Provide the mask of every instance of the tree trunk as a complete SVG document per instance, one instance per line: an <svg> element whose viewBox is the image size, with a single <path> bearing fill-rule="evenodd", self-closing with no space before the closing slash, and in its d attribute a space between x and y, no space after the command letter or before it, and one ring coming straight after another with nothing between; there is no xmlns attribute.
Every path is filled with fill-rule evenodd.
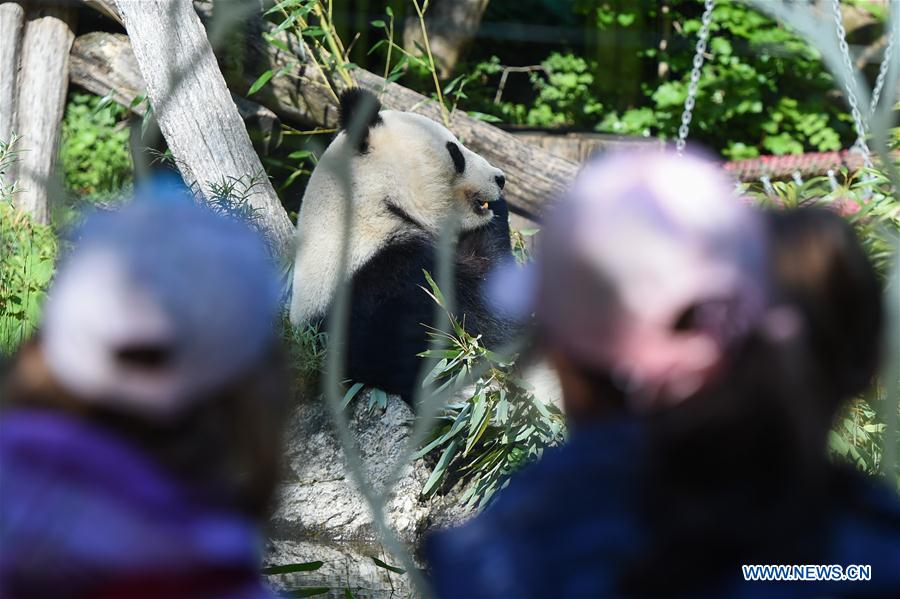
<svg viewBox="0 0 900 599"><path fill-rule="evenodd" d="M204 29L191 3L186 0L118 0L117 5L132 44L134 54L147 87L147 92L160 128L186 181L210 197L209 184L238 180L246 182L255 177L261 177L249 192L248 200L259 212L266 233L275 250L288 255L293 235L293 227L264 171L219 68Z"/></svg>
<svg viewBox="0 0 900 599"><path fill-rule="evenodd" d="M8 142L14 132L14 121L17 80L22 38L24 30L24 8L17 2L2 2L0 6L0 141Z"/></svg>
<svg viewBox="0 0 900 599"><path fill-rule="evenodd" d="M147 103L133 101L146 93L146 87L127 35L97 31L82 35L75 39L70 56L70 82L100 96L111 95L112 99L142 117L147 111ZM272 111L256 103L232 93L232 97L257 149L265 153L275 146L280 136L280 120ZM259 139L254 136L258 131Z"/></svg>
<svg viewBox="0 0 900 599"><path fill-rule="evenodd" d="M431 0L425 15L425 22L431 51L438 69L438 73L442 79L449 78L453 73L458 61L474 38L480 26L483 15L488 5L488 0ZM416 42L424 48L424 42L418 17L413 9L404 24L403 41L404 47L409 53L417 54Z"/></svg>
<svg viewBox="0 0 900 599"><path fill-rule="evenodd" d="M13 101L14 109L12 119L4 117L10 132L22 136L19 148L23 150L20 161L15 165L13 179L18 181L22 191L13 197L18 208L31 214L35 221L45 224L49 222L49 190L54 184L54 168L57 159L60 128L68 82L68 55L74 36L73 31L74 11L68 7L38 6L32 3L24 3L25 19L18 64L18 76L14 84L16 97ZM4 14L11 15L13 23L18 11L14 8L4 10ZM3 87L12 84L13 79L4 79ZM4 93L4 105L8 100L8 94ZM3 65L3 73L9 67ZM2 60L8 64L8 58Z"/></svg>

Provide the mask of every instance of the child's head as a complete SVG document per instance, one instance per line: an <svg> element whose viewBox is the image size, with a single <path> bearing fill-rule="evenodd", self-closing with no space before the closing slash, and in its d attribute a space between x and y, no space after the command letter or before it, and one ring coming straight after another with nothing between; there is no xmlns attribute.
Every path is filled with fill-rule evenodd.
<svg viewBox="0 0 900 599"><path fill-rule="evenodd" d="M623 588L636 595L658 592L657 580L684 590L764 548L778 547L771 557L801 564L817 546L814 536L798 534L818 527L826 482L825 433L813 375L806 362L801 316L788 304L779 306L771 277L765 221L760 213L739 202L721 168L693 157L642 154L619 156L588 165L544 225L535 275L536 315L543 339L560 373L567 416L576 428L607 417L611 410L638 416L644 432L634 462L635 478L641 485L641 516L654 537L646 553L622 578Z"/></svg>
<svg viewBox="0 0 900 599"><path fill-rule="evenodd" d="M4 401L7 406L60 410L110 428L140 446L181 477L195 481L205 495L256 514L264 509L276 479L279 423L286 393L275 331L279 299L278 279L263 239L246 224L220 216L182 196L137 200L115 212L91 215L77 233L73 250L62 261L49 293L39 336L20 351Z"/></svg>
<svg viewBox="0 0 900 599"><path fill-rule="evenodd" d="M718 167L695 157L645 153L615 156L589 164L550 215L542 231L536 271L535 310L544 342L562 377L567 411L574 424L609 400L637 413L678 404L712 383L727 369L730 355L752 331L762 326L768 317L764 228L758 214L734 200L733 187Z"/></svg>
<svg viewBox="0 0 900 599"><path fill-rule="evenodd" d="M883 313L881 288L875 271L850 226L838 215L820 208L803 208L785 212L772 212L767 215L769 226L773 277L786 301L797 307L803 320L815 367L819 370L830 418L844 400L859 394L868 387L877 371L880 354Z"/></svg>

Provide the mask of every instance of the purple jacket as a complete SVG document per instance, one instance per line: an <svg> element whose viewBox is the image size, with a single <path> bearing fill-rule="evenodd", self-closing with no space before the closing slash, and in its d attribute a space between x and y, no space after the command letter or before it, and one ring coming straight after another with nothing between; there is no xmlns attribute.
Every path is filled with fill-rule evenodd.
<svg viewBox="0 0 900 599"><path fill-rule="evenodd" d="M11 410L0 416L0 597L222 597L261 598L274 596L264 587L259 575L261 542L257 529L246 517L198 503L185 487L125 441L89 423L49 411Z"/></svg>

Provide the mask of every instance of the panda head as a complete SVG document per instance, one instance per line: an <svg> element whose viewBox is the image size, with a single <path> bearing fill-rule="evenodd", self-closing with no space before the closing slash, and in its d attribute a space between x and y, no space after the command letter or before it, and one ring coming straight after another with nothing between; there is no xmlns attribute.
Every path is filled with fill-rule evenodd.
<svg viewBox="0 0 900 599"><path fill-rule="evenodd" d="M439 231L447 218L457 218L462 230L472 230L489 222L493 215L489 205L500 199L505 180L503 172L466 147L447 129L429 118L409 112L382 110L376 95L355 87L340 97L340 120L341 132L334 143L350 153L356 195L370 209L377 206L395 219L398 227L418 227L433 233Z"/></svg>

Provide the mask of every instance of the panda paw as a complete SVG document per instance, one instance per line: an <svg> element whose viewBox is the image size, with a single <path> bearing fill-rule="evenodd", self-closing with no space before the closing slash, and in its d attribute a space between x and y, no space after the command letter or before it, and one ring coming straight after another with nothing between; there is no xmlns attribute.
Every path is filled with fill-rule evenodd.
<svg viewBox="0 0 900 599"><path fill-rule="evenodd" d="M501 223L508 225L509 217L509 210L508 205L505 199L501 197L497 201L491 203L490 206L493 216L491 222L497 224Z"/></svg>

